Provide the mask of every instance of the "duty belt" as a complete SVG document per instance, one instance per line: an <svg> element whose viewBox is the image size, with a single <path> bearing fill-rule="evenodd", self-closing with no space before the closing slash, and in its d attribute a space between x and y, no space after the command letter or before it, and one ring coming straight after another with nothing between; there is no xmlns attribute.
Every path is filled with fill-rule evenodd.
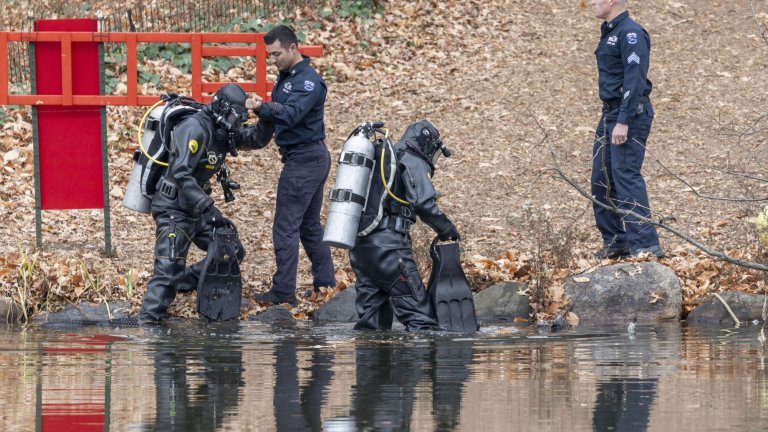
<svg viewBox="0 0 768 432"><path fill-rule="evenodd" d="M622 103L623 99L621 98L614 98L616 99L604 100L602 102L602 107L604 112L610 112L619 109ZM640 101L638 108L638 112L642 112L642 106L650 101L649 96L643 96Z"/></svg>
<svg viewBox="0 0 768 432"><path fill-rule="evenodd" d="M281 156L281 160L284 164L294 152L298 150L295 149L302 147L301 148L317 145L325 146L325 141L322 139L316 141L312 141L287 145L282 145L278 144L278 151Z"/></svg>
<svg viewBox="0 0 768 432"><path fill-rule="evenodd" d="M306 146L317 145L325 145L325 143L324 138L320 140L302 142L284 145L278 144L278 149L281 150L288 150L293 148Z"/></svg>

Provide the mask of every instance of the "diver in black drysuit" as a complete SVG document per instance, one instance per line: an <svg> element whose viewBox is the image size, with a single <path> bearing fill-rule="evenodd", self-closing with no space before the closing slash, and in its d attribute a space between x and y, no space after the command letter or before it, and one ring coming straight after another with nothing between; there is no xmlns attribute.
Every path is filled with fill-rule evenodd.
<svg viewBox="0 0 768 432"><path fill-rule="evenodd" d="M263 138L270 134L262 128L253 128L252 133L261 136L245 140L240 131L242 123L248 118L245 103L248 95L237 84L226 84L215 93L213 101L198 112L181 121L173 131L169 164L163 177L159 182L152 203L152 214L156 224L156 235L154 273L148 285L139 316L141 322L156 322L163 319L178 290L190 291L195 289L204 264L204 260L186 267L186 258L192 242L202 250L207 250L215 226L233 225L215 206L210 194L212 177L222 169L227 153L236 154L236 148L245 143L249 149L263 148L267 143ZM241 244L237 248L237 258L240 263L246 254Z"/></svg>
<svg viewBox="0 0 768 432"><path fill-rule="evenodd" d="M220 327L213 333L175 329L172 335L152 335L156 339L150 344L149 358L154 358L155 416L153 423L141 425L137 430L146 431L214 431L232 428L231 420L236 417L241 396L241 389L244 385L243 342L237 327Z"/></svg>
<svg viewBox="0 0 768 432"><path fill-rule="evenodd" d="M393 315L410 330L436 329L437 325L432 304L413 258L412 242L409 231L417 216L434 230L441 240L458 240L459 234L456 227L440 209L436 202L437 193L430 179L435 169L434 164L440 154L451 154L443 146L438 130L424 119L409 126L401 139L394 145L397 156L397 169L391 190L396 197L406 200L409 204L401 204L389 195L385 198L383 207L384 215L377 227L369 234L358 237L355 246L350 252L350 263L357 277L356 286L357 291L356 304L359 319L354 328L360 330L390 330L392 325ZM382 182L374 172L374 181Z"/></svg>

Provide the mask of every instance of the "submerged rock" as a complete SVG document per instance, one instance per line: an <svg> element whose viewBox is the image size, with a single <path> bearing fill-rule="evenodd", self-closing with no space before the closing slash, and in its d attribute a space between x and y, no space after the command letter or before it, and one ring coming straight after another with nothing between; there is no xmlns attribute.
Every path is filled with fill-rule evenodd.
<svg viewBox="0 0 768 432"><path fill-rule="evenodd" d="M525 289L526 285L516 282L508 282L491 286L478 293L473 294L476 316L478 320L491 321L512 321L516 318L520 317L528 319L531 312L528 295L520 295L519 292ZM317 322L325 323L336 322L346 323L351 322L356 322L358 318L355 306L356 290L355 285L351 285L344 290L337 294L314 312L313 319Z"/></svg>
<svg viewBox="0 0 768 432"><path fill-rule="evenodd" d="M563 316L558 314L554 319L548 320L538 320L536 324L539 332L553 332L567 329L569 327L569 323L567 321Z"/></svg>
<svg viewBox="0 0 768 432"><path fill-rule="evenodd" d="M515 282L506 282L493 285L473 295L477 318L482 321L507 321L511 322L518 318L522 318L529 319L532 311L528 294L519 294L526 289L526 284Z"/></svg>
<svg viewBox="0 0 768 432"><path fill-rule="evenodd" d="M22 321L24 316L22 309L16 302L9 298L0 298L0 317L5 320L6 323L18 323Z"/></svg>
<svg viewBox="0 0 768 432"><path fill-rule="evenodd" d="M264 323L272 324L282 322L295 322L295 319L289 310L281 306L271 306L264 311L255 315L249 316L249 320Z"/></svg>
<svg viewBox="0 0 768 432"><path fill-rule="evenodd" d="M131 306L128 302L121 301L108 304L104 303L89 303L85 302L69 305L59 312L43 313L32 318L32 322L42 323L59 322L105 322L111 320L118 320L129 317Z"/></svg>
<svg viewBox="0 0 768 432"><path fill-rule="evenodd" d="M762 311L766 296L761 294L751 294L740 292L736 292L727 291L718 294L726 302L737 318L740 322L757 320L762 321ZM724 306L721 301L714 296L711 296L692 311L687 317L686 321L689 323L711 325L726 325L731 326L735 325L734 320Z"/></svg>
<svg viewBox="0 0 768 432"><path fill-rule="evenodd" d="M591 273L576 275L566 280L565 293L570 299L573 306L572 310L579 318L580 322L601 322L608 323L627 322L636 319L638 323L671 320L679 320L682 313L682 291L677 277L672 270L658 263L623 263L600 268Z"/></svg>

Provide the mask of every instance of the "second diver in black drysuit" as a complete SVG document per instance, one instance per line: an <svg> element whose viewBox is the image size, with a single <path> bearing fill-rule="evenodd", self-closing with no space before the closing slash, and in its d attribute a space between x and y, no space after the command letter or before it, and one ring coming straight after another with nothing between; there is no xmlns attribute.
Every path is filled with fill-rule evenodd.
<svg viewBox="0 0 768 432"><path fill-rule="evenodd" d="M442 241L459 240L459 233L455 225L441 210L436 202L437 194L431 180L435 170L435 163L440 154L450 155L449 151L444 147L438 130L428 121L422 120L410 125L402 137L394 146L397 167L390 191L383 201L383 217L371 232L358 237L355 245L350 251L350 263L356 275L356 307L359 319L354 328L360 330L390 330L395 316L409 330L436 329L438 325L430 298L420 276L413 254L410 228L419 218L431 227ZM375 194L373 189L380 188L383 181L375 172L368 200ZM367 223L365 212L360 225Z"/></svg>

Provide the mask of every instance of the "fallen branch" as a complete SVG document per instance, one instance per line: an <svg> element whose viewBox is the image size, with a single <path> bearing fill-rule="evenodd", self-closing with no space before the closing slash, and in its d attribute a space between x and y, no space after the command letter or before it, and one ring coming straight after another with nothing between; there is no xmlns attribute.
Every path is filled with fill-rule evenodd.
<svg viewBox="0 0 768 432"><path fill-rule="evenodd" d="M712 293L712 295L716 297L723 305L729 313L732 318L735 322L735 327L740 327L741 322L740 321L732 310L724 299L717 293Z"/></svg>

